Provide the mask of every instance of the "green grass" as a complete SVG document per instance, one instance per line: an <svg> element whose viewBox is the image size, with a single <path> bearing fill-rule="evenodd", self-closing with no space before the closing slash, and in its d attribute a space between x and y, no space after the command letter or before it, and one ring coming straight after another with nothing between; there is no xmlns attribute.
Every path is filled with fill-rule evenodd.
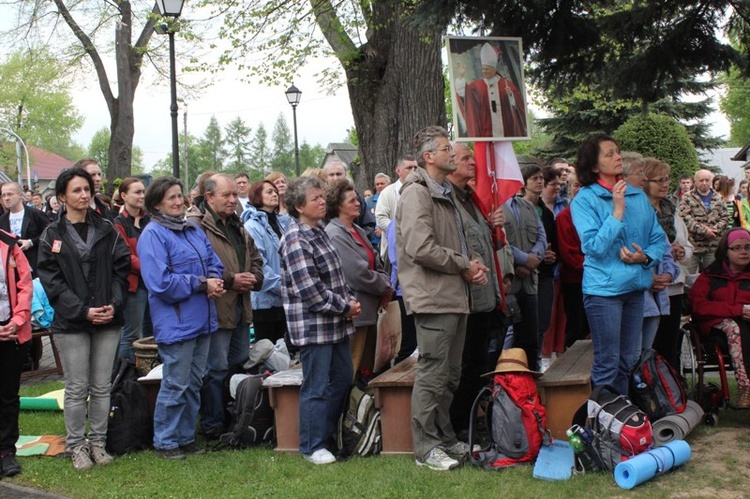
<svg viewBox="0 0 750 499"><path fill-rule="evenodd" d="M239 451L212 452L203 456L193 456L184 461L168 461L158 458L151 452L143 452L116 458L113 464L82 473L74 470L69 460L44 457L20 458L24 471L10 482L77 498L124 497L272 497L276 498L323 497L433 498L452 497L573 497L577 498L628 497L673 497L678 491L690 497L716 495L725 491L736 497L744 495L744 482L736 479L738 464L730 448L716 464L728 472L720 473L701 465L699 455L681 468L644 484L631 491L621 490L610 475L601 473L576 476L566 482L546 482L532 478L532 467L527 466L495 472L484 471L468 465L449 473L436 472L417 467L411 457L377 456L317 467L306 462L298 455L277 453L267 447ZM65 434L62 412L23 412L21 416L22 434ZM747 427L748 412L722 411L719 428L700 428L688 439L710 440L711 436L725 428ZM22 396L37 395L59 388L62 384L22 387ZM748 439L743 439L741 448L746 451Z"/></svg>

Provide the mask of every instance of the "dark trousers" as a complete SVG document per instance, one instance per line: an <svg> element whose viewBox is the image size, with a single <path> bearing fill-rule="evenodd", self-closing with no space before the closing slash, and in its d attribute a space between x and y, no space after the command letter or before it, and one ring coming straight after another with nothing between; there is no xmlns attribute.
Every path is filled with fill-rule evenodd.
<svg viewBox="0 0 750 499"><path fill-rule="evenodd" d="M403 298L401 296L397 296L396 298L399 304L401 315L402 334L400 350L395 360L394 365L400 363L411 355L417 347L417 334L413 315L407 315Z"/></svg>
<svg viewBox="0 0 750 499"><path fill-rule="evenodd" d="M537 359L540 348L537 341L539 328L538 309L538 298L536 294L529 294L520 289L515 295L520 307L522 316L522 320L514 325L513 347L521 348L525 351L529 368L533 371L537 371Z"/></svg>
<svg viewBox="0 0 750 499"><path fill-rule="evenodd" d="M20 375L26 349L25 346L20 346L14 341L0 342L0 455L8 453L15 453L15 445L19 435L19 401Z"/></svg>
<svg viewBox="0 0 750 499"><path fill-rule="evenodd" d="M287 330L285 315L283 307L273 307L269 309L261 309L253 310L254 343L262 339L267 339L276 344L279 338L283 338Z"/></svg>
<svg viewBox="0 0 750 499"><path fill-rule="evenodd" d="M499 310L481 313L473 313L468 316L466 335L463 349L461 375L459 386L455 393L450 410L450 415L455 433L468 429L472 404L476 396L484 384L492 378L482 378L481 375L489 371L486 368L488 356L489 340L491 336L496 335L498 329L502 330L502 321Z"/></svg>
<svg viewBox="0 0 750 499"><path fill-rule="evenodd" d="M680 359L682 336L682 332L680 326L682 311L682 300L684 295L676 295L670 297L670 315L666 316L661 316L659 324L653 344L653 348L666 359L670 365L679 371L680 367Z"/></svg>
<svg viewBox="0 0 750 499"><path fill-rule="evenodd" d="M574 344L577 340L586 338L590 332L588 321L583 304L582 283L562 283L563 300L563 304L566 316L565 347L568 348Z"/></svg>

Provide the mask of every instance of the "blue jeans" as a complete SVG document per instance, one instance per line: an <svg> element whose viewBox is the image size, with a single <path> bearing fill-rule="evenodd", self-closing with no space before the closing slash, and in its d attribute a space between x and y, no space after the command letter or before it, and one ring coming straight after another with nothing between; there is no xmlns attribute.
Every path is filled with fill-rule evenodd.
<svg viewBox="0 0 750 499"><path fill-rule="evenodd" d="M209 348L210 335L203 334L195 338L172 344L158 344L158 352L163 360L163 377L155 408L154 419L154 447L161 450L169 450L195 442L195 429L200 403L200 390Z"/></svg>
<svg viewBox="0 0 750 499"><path fill-rule="evenodd" d="M342 341L332 344L308 345L300 347L300 358L305 376L300 391L300 439L299 452L308 455L325 447L328 440L336 434L337 423L353 376L353 368L348 336Z"/></svg>
<svg viewBox="0 0 750 499"><path fill-rule="evenodd" d="M65 386L64 403L65 408L64 415L67 435L66 444L69 450L85 444L86 417L88 413L89 431L89 442L93 444L104 445L106 441L110 403L111 376L120 336L120 326L89 333L62 332L55 335L55 340L59 348L64 371Z"/></svg>
<svg viewBox="0 0 750 499"><path fill-rule="evenodd" d="M643 317L643 327L641 351L644 351L652 348L654 341L659 325L661 316L655 316L651 317Z"/></svg>
<svg viewBox="0 0 750 499"><path fill-rule="evenodd" d="M135 362L135 353L132 345L134 341L143 338L143 332L144 318L147 301L147 290L140 288L134 293L129 293L126 307L124 311L124 322L121 333L121 337L119 347L118 357Z"/></svg>
<svg viewBox="0 0 750 499"><path fill-rule="evenodd" d="M229 371L229 367L239 364L243 364L248 360L249 352L249 325L240 325L233 329L220 329L210 336L210 343L201 393L200 415L201 429L205 431L216 429L223 429L224 425L225 411L223 396L223 382Z"/></svg>
<svg viewBox="0 0 750 499"><path fill-rule="evenodd" d="M628 394L628 379L632 368L639 358L642 341L642 334L644 300L643 291L635 291L618 296L606 297L584 294L584 304L591 332L594 350L594 357L591 378L593 386L612 385L619 393Z"/></svg>

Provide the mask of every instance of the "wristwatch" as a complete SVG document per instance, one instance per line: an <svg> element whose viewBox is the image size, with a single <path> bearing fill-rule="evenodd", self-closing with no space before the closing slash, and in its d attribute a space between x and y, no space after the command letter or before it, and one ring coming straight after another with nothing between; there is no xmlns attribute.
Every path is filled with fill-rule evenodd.
<svg viewBox="0 0 750 499"><path fill-rule="evenodd" d="M653 261L653 259L648 255L646 255L646 259L643 265L646 266L650 265Z"/></svg>
<svg viewBox="0 0 750 499"><path fill-rule="evenodd" d="M208 286L207 283L207 278L204 276L198 276L199 283L200 283L199 287L199 291L206 291Z"/></svg>

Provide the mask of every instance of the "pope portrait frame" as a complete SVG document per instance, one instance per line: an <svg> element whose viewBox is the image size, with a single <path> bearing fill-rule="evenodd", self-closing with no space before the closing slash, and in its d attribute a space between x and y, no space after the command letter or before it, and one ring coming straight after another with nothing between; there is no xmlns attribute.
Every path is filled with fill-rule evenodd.
<svg viewBox="0 0 750 499"><path fill-rule="evenodd" d="M530 139L522 50L522 39L513 37L467 37L447 36L445 41L448 58L449 76L453 115L453 134L456 141L500 141ZM495 59L496 75L488 80L483 76L483 65L487 66L484 71L489 71ZM495 82L494 85L487 86L487 81Z"/></svg>

